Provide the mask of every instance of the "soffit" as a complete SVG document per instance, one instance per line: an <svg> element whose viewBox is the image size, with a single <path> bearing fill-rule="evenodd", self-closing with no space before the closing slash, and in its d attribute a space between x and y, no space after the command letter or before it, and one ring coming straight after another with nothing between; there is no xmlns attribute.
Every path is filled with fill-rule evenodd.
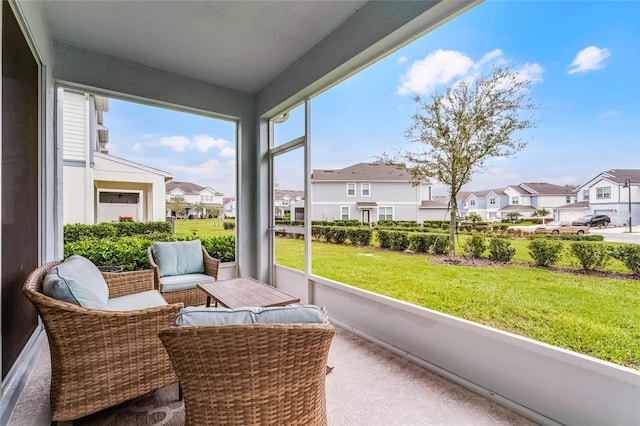
<svg viewBox="0 0 640 426"><path fill-rule="evenodd" d="M186 1L65 1L52 0L42 2L44 12L52 37L61 42L248 93L256 93L279 75L296 60L357 11L367 2L363 0L335 1Z"/></svg>

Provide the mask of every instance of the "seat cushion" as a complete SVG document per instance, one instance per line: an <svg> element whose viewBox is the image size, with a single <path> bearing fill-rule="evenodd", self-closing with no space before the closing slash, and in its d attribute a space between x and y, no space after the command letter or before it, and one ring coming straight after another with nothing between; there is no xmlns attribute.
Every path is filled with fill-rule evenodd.
<svg viewBox="0 0 640 426"><path fill-rule="evenodd" d="M160 292L169 292L195 288L198 283L214 282L215 278L205 274L187 274L183 275L160 277Z"/></svg>
<svg viewBox="0 0 640 426"><path fill-rule="evenodd" d="M155 242L152 247L153 255L155 261L159 268L159 277L199 273L204 273L204 265L201 240L194 240L192 241L164 242Z"/></svg>
<svg viewBox="0 0 640 426"><path fill-rule="evenodd" d="M233 309L224 308L188 307L182 309L177 316L176 321L176 325L181 326L202 326L231 325L261 323L265 324L270 323L322 323L326 321L326 314L323 308L313 305L298 306L268 307L267 308L257 307L245 307Z"/></svg>
<svg viewBox="0 0 640 426"><path fill-rule="evenodd" d="M62 263L50 269L46 275L43 282L43 293L55 299L75 304L86 308L99 309L103 310L108 309L109 289L102 275L97 267L89 260L79 255L72 255Z"/></svg>
<svg viewBox="0 0 640 426"><path fill-rule="evenodd" d="M127 311L147 309L150 308L167 305L167 303L158 290L151 290L132 294L114 298L107 300L109 310L118 311Z"/></svg>

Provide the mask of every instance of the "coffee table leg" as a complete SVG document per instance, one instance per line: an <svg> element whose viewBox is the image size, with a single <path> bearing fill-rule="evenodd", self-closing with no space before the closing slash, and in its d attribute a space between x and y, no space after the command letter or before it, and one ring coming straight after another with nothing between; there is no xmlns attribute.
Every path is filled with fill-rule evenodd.
<svg viewBox="0 0 640 426"><path fill-rule="evenodd" d="M210 307L211 301L211 296L207 295L206 306L206 307Z"/></svg>

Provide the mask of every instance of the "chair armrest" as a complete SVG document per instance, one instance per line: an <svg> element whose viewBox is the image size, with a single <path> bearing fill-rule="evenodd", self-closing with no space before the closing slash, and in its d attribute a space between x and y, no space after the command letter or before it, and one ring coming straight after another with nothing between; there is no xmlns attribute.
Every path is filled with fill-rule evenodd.
<svg viewBox="0 0 640 426"><path fill-rule="evenodd" d="M213 277L217 279L219 270L220 260L215 258L211 257L204 247L202 247L205 274Z"/></svg>
<svg viewBox="0 0 640 426"><path fill-rule="evenodd" d="M124 296L154 289L154 272L150 269L137 271L114 273L103 272L102 274L109 288L109 298Z"/></svg>
<svg viewBox="0 0 640 426"><path fill-rule="evenodd" d="M154 272L154 288L158 290L160 289L159 272L159 267L156 263L153 254L153 249L152 251L153 246L149 246L148 251L147 249L148 254L148 258L151 268Z"/></svg>

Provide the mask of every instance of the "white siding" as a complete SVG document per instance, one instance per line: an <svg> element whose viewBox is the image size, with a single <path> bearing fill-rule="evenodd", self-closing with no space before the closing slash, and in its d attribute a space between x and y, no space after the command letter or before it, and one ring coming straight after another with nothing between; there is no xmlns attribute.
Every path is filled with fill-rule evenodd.
<svg viewBox="0 0 640 426"><path fill-rule="evenodd" d="M66 91L64 92L63 115L63 155L65 160L85 161L86 137L89 123L86 123L86 101L84 95Z"/></svg>

